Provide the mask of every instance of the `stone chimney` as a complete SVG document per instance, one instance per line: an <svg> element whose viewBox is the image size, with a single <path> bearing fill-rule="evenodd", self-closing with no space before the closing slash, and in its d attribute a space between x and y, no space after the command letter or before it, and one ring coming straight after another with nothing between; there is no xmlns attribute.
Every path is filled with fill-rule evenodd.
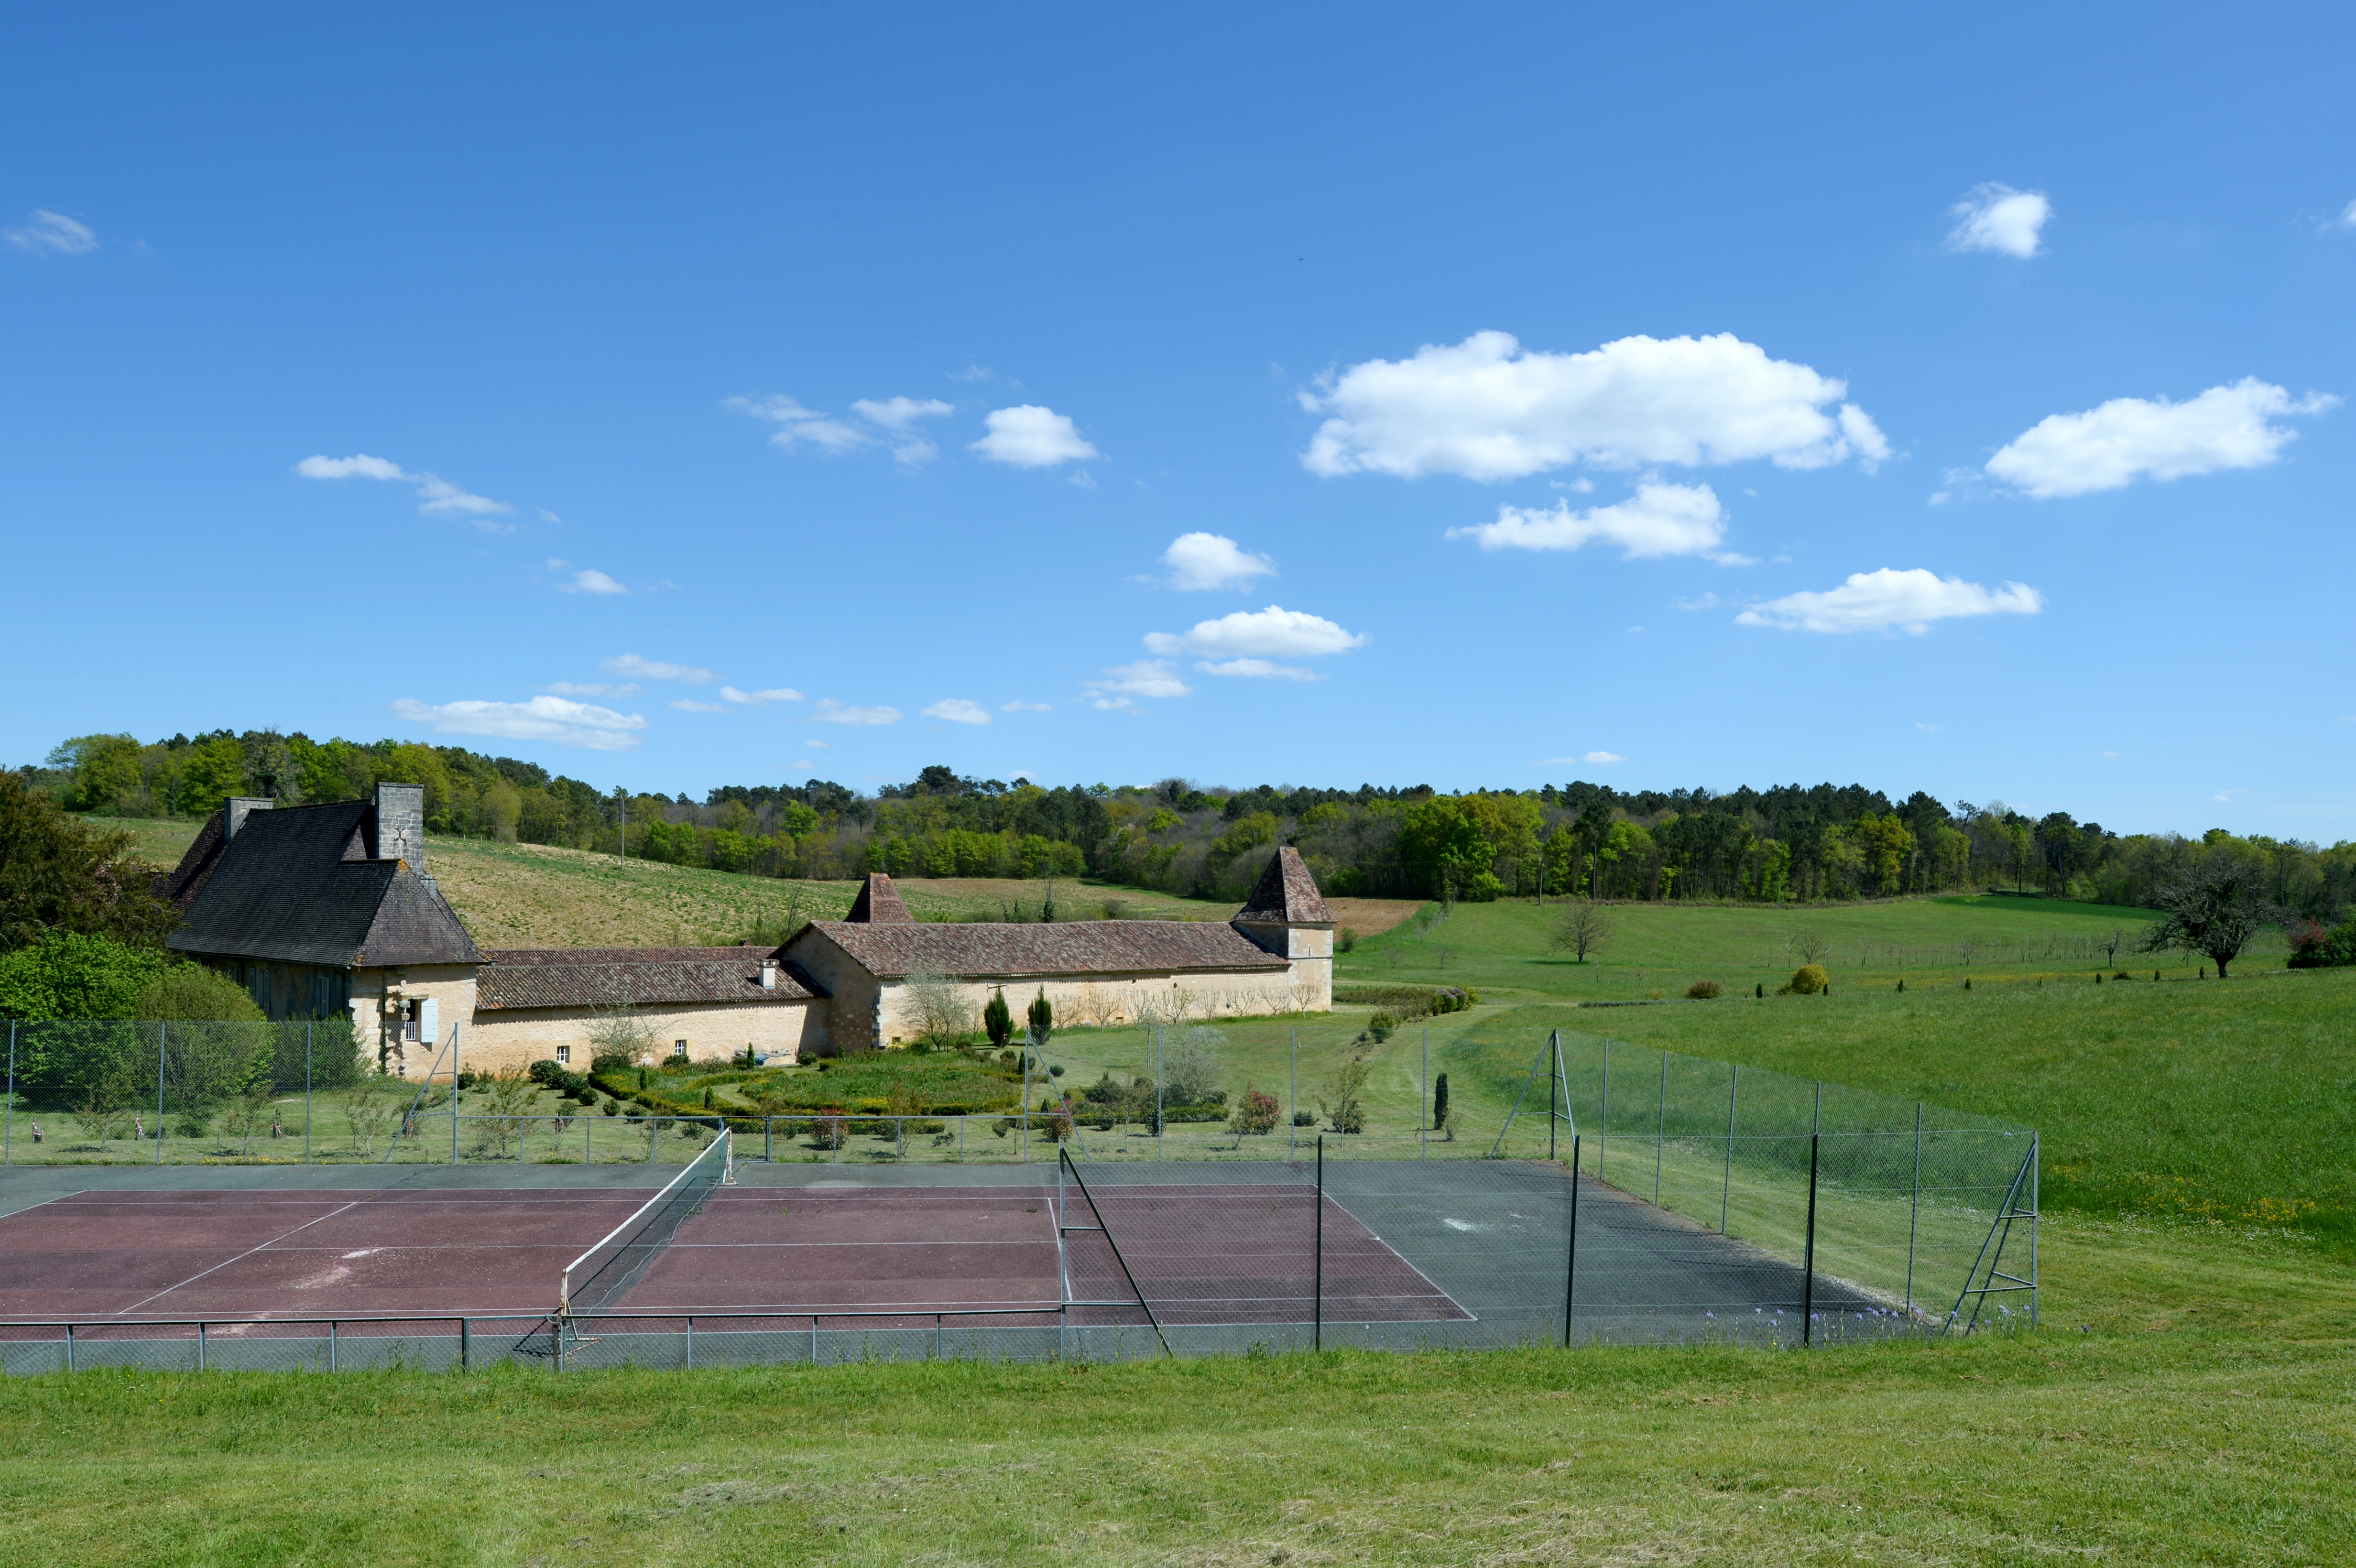
<svg viewBox="0 0 2356 1568"><path fill-rule="evenodd" d="M425 858L423 815L424 791L421 785L380 783L376 791L376 859L405 859L415 872L423 873Z"/></svg>
<svg viewBox="0 0 2356 1568"><path fill-rule="evenodd" d="M274 803L271 798L251 797L230 797L226 803L223 825L223 841L232 841L250 814L254 811L264 811L273 809Z"/></svg>

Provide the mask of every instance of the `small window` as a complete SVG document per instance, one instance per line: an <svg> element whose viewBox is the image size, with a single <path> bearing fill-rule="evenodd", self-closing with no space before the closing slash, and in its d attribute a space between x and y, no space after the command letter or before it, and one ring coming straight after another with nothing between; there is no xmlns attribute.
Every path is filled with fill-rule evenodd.
<svg viewBox="0 0 2356 1568"><path fill-rule="evenodd" d="M571 1059L572 1048L568 1045L559 1045L556 1049L556 1060L559 1065L569 1065Z"/></svg>
<svg viewBox="0 0 2356 1568"><path fill-rule="evenodd" d="M689 1044L688 1040L682 1039L675 1040L672 1054L674 1059L682 1060L686 1059L688 1055Z"/></svg>

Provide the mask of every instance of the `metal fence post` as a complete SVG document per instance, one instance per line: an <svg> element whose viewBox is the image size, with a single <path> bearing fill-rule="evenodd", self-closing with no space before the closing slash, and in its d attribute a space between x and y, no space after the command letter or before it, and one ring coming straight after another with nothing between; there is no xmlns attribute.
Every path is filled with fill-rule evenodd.
<svg viewBox="0 0 2356 1568"><path fill-rule="evenodd" d="M16 1058L16 1022L10 1022L6 1089L5 1125L5 1133L0 1133L0 1164L13 1163L14 1072Z"/></svg>
<svg viewBox="0 0 2356 1568"><path fill-rule="evenodd" d="M2029 1161L2029 1192L2030 1200L2029 1224L2029 1327L2034 1330L2039 1325L2038 1222L2040 1207L2039 1193L2041 1133L2032 1131Z"/></svg>
<svg viewBox="0 0 2356 1568"><path fill-rule="evenodd" d="M1611 1042L1607 1037L1603 1041L1601 1105L1598 1122L1599 1133L1599 1160L1598 1170L1599 1181L1604 1178L1604 1164L1608 1150L1609 1082Z"/></svg>
<svg viewBox="0 0 2356 1568"><path fill-rule="evenodd" d="M1728 1221L1731 1167L1739 1093L1740 1063L1732 1065L1730 1087L1730 1104L1725 1161L1725 1175L1722 1188L1720 1233L1729 1235Z"/></svg>
<svg viewBox="0 0 2356 1568"><path fill-rule="evenodd" d="M452 1163L454 1167L459 1162L459 1060L458 1055L460 1026L454 1021L452 1028L451 1048ZM522 1157L523 1131L519 1125L518 1136L519 1163Z"/></svg>
<svg viewBox="0 0 2356 1568"><path fill-rule="evenodd" d="M159 1021L157 1119L155 1136L157 1147L155 1163L160 1166L164 1159L166 1063L168 1024Z"/></svg>
<svg viewBox="0 0 2356 1568"><path fill-rule="evenodd" d="M1323 1328L1323 1136L1321 1132L1317 1144L1315 1176L1312 1286L1313 1305L1313 1349L1322 1351Z"/></svg>
<svg viewBox="0 0 2356 1568"><path fill-rule="evenodd" d="M1580 1136L1575 1132L1570 1179L1566 1268L1566 1290L1563 1326L1563 1342L1566 1349L1571 1344L1579 1205Z"/></svg>
<svg viewBox="0 0 2356 1568"><path fill-rule="evenodd" d="M1665 1051L1661 1054L1661 1075L1656 1140L1655 1180L1655 1200L1656 1207L1660 1201L1662 1183L1662 1157L1665 1138L1665 1112L1667 1080L1668 1053Z"/></svg>
<svg viewBox="0 0 2356 1568"><path fill-rule="evenodd" d="M460 1332L460 1369L462 1372L471 1371L470 1320L463 1317L459 1319Z"/></svg>
<svg viewBox="0 0 2356 1568"><path fill-rule="evenodd" d="M312 1099L314 1071L315 1036L315 1025L306 1023L305 1037L305 1093L304 1164L310 1164L312 1156Z"/></svg>
<svg viewBox="0 0 2356 1568"><path fill-rule="evenodd" d="M764 1149L763 1157L764 1163L774 1163L774 1117L764 1115Z"/></svg>
<svg viewBox="0 0 2356 1568"><path fill-rule="evenodd" d="M1923 1105L1918 1101L1916 1108L1912 1183L1910 1210L1910 1228L1905 1300L1911 1321L1914 1312L1912 1288L1917 1252L1923 1127Z"/></svg>
<svg viewBox="0 0 2356 1568"><path fill-rule="evenodd" d="M1550 1065L1548 1128L1549 1134L1548 1160L1553 1161L1557 1157L1556 1129L1558 1122L1557 1085L1568 1088L1561 1072L1559 1029L1550 1032L1549 1046L1553 1060Z"/></svg>
<svg viewBox="0 0 2356 1568"><path fill-rule="evenodd" d="M1289 1047L1288 1139L1289 1153L1297 1155L1297 1125L1298 1100L1298 1028L1296 1024L1289 1029Z"/></svg>
<svg viewBox="0 0 2356 1568"><path fill-rule="evenodd" d="M1157 1161L1163 1158L1164 1107L1163 1097L1162 1054L1162 1028L1157 1023L1154 1029L1155 1116L1154 1132Z"/></svg>
<svg viewBox="0 0 2356 1568"><path fill-rule="evenodd" d="M1814 1253L1815 1249L1819 1135L1812 1133L1805 1239L1804 1250L1804 1269L1802 1318L1804 1348L1812 1344L1813 1320Z"/></svg>
<svg viewBox="0 0 2356 1568"><path fill-rule="evenodd" d="M648 1119L649 1130L649 1148L648 1157L648 1163L659 1163L659 1116L649 1115Z"/></svg>
<svg viewBox="0 0 2356 1568"><path fill-rule="evenodd" d="M1422 1026L1422 1107L1419 1121L1419 1158L1428 1157L1428 1136L1431 1115L1430 1080L1429 1061L1429 1022Z"/></svg>

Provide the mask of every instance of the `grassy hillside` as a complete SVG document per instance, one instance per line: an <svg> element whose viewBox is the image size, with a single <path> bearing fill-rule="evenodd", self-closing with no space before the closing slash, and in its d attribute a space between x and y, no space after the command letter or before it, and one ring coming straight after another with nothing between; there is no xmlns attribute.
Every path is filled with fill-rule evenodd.
<svg viewBox="0 0 2356 1568"><path fill-rule="evenodd" d="M775 925L796 910L805 918L839 919L856 895L856 882L788 881L667 865L555 847L434 837L428 844L429 864L443 891L479 944L488 946L671 945L734 943L759 925ZM920 918L995 918L1012 902L1034 919L1048 888L1039 880L909 878L898 883L912 912ZM1236 906L1101 883L1065 881L1055 887L1058 918L1227 919ZM133 831L140 853L160 864L177 862L199 826L187 820L91 818L92 825ZM1388 930L1419 907L1414 901L1336 900L1336 917L1365 933Z"/></svg>
<svg viewBox="0 0 2356 1568"><path fill-rule="evenodd" d="M2102 944L2117 940L2116 968L2190 977L2197 965L2181 955L2146 956L2132 948L2153 917L2148 911L1997 894L1944 896L1829 906L1626 904L1603 906L1612 932L1606 945L1582 964L1552 944L1565 908L1525 899L1458 905L1447 919L1429 923L1429 914L1360 945L1338 965L1343 983L1409 982L1473 986L1487 997L1621 998L1680 995L1696 979L1715 979L1730 991L1780 987L1801 961L1794 945L1804 936L1820 938L1837 993L1859 986L1890 988L1903 976L1911 986L1958 983L1962 977L2010 982L2064 973L2088 977L2106 962ZM2279 962L2285 950L2278 933L2269 933L2245 962Z"/></svg>

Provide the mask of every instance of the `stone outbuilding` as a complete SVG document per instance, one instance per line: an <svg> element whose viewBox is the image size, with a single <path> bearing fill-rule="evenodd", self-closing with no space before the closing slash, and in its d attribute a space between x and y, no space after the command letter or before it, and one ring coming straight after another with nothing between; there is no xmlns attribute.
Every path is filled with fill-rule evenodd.
<svg viewBox="0 0 2356 1568"><path fill-rule="evenodd" d="M942 1006L977 1015L992 991L1003 988L1018 1019L1030 998L1044 992L1062 1020L1092 1025L1331 1009L1333 921L1297 850L1278 849L1243 910L1226 923L1119 920L1030 924L922 923L913 920L887 875L872 873L845 921L814 923L793 937L780 953L829 996L828 1049L838 1052L911 1042L926 1029L926 1012Z"/></svg>

